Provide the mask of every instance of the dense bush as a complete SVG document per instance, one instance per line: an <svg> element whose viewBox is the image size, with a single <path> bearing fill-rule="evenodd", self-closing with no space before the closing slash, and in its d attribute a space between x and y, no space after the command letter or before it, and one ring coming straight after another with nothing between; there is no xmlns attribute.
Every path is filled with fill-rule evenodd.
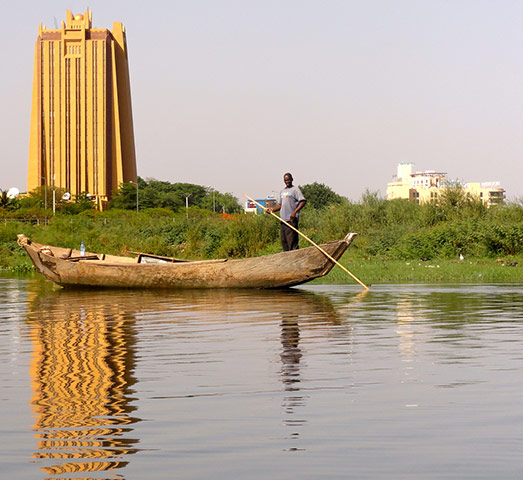
<svg viewBox="0 0 523 480"><path fill-rule="evenodd" d="M24 233L40 243L76 248L84 241L88 251L118 254L130 252L147 252L184 258L213 258L255 256L280 250L279 223L270 215L222 215L194 206L176 213L167 208L156 208L139 211L110 209L104 213L86 209L76 215L60 213L50 217L48 226L43 220L45 212L38 206L14 211L0 208L0 267L27 265L28 260L16 243L16 233ZM420 205L404 200L386 201L376 193L366 192L359 203L343 199L338 203L316 209L309 204L301 211L300 230L317 243L338 239L350 232L360 233L350 253L363 259L406 260L457 259L461 253L467 257L489 257L510 256L523 254L523 204L513 203L488 209L466 198L457 202L455 197L445 205ZM16 212L24 214L19 222L13 219ZM300 244L305 247L308 241L301 239Z"/></svg>
<svg viewBox="0 0 523 480"><path fill-rule="evenodd" d="M315 209L319 209L327 207L331 205L342 203L343 198L332 190L331 188L321 183L315 182L311 184L301 185L300 189L307 200L308 205Z"/></svg>

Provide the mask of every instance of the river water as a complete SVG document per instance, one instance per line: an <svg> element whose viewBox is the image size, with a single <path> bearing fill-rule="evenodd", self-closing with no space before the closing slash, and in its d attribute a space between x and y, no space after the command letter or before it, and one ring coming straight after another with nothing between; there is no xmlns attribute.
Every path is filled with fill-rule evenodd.
<svg viewBox="0 0 523 480"><path fill-rule="evenodd" d="M358 479L521 478L523 474L523 290L521 285L377 285L366 294L354 286L311 286L285 291L197 291L175 292L122 291L70 291L58 289L38 278L0 278L1 478L32 479L210 479L310 479L351 478Z"/></svg>

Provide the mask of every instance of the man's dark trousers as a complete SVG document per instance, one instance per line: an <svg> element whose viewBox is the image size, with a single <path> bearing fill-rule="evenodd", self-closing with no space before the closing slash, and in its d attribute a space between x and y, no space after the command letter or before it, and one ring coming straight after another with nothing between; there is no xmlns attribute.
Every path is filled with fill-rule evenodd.
<svg viewBox="0 0 523 480"><path fill-rule="evenodd" d="M290 228L281 222L280 227L280 235L283 251L295 250L299 248L299 234L295 231ZM298 230L298 220L296 217L294 220L289 220L288 223Z"/></svg>

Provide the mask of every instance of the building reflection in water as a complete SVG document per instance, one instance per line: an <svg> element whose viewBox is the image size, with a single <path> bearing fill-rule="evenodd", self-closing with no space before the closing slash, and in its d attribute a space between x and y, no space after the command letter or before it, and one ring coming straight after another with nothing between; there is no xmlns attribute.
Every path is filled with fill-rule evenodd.
<svg viewBox="0 0 523 480"><path fill-rule="evenodd" d="M30 369L33 393L32 398L35 436L38 440L34 458L39 459L46 474L61 476L89 472L100 472L123 468L127 464L123 457L136 452L137 439L132 438L132 424L139 420L131 415L135 408L132 404L132 386L135 382L133 375L135 362L134 319L112 302L110 296L87 292L54 292L54 294L34 298L30 303L30 312L28 318L33 346L33 356Z"/></svg>
<svg viewBox="0 0 523 480"><path fill-rule="evenodd" d="M396 332L399 337L399 350L404 362L410 362L416 354L415 334L416 314L419 315L414 306L412 301L400 297L397 302L397 325Z"/></svg>

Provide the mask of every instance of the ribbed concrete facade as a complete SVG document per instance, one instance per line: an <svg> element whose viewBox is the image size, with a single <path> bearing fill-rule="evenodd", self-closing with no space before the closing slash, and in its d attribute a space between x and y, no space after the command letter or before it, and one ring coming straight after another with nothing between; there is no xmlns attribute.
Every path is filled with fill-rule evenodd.
<svg viewBox="0 0 523 480"><path fill-rule="evenodd" d="M87 10L84 15L74 15L67 10L66 21L59 30L49 30L40 25L35 51L28 177L28 192L39 186L63 188L73 196L84 192L94 196L98 205L101 209L122 182L136 181L137 177L126 39L124 26L119 22L114 22L112 30L92 28L91 12Z"/></svg>

